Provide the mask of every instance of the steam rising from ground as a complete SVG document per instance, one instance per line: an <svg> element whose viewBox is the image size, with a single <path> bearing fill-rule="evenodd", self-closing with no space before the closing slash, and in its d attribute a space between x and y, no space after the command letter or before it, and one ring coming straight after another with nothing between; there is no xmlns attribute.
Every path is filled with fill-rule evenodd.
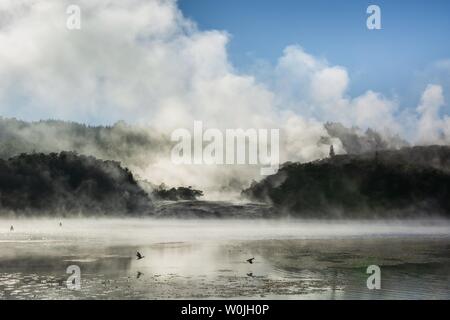
<svg viewBox="0 0 450 320"><path fill-rule="evenodd" d="M450 233L450 226L448 222L441 220L417 220L363 221L329 220L325 221L292 219L286 220L220 220L180 220L128 219L82 219L69 219L63 221L63 227L58 226L60 220L46 219L0 219L0 241L16 240L33 241L39 240L41 236L51 235L50 240L55 241L73 237L86 240L97 239L114 243L126 244L131 243L135 245L166 242L189 241L207 241L289 239L344 239L359 238L420 236L447 237ZM12 223L15 227L14 233L9 232L9 227Z"/></svg>
<svg viewBox="0 0 450 320"><path fill-rule="evenodd" d="M327 156L331 143L337 153L349 152L339 137L331 135L323 123L329 121L339 122L348 127L359 126L358 135L363 136L368 127L377 130L388 145L397 145L399 134L411 142L448 144L450 140L450 119L446 116L441 118L439 110L445 103L440 84L429 84L415 113L401 110L397 100L369 90L358 97L350 97L347 92L350 80L346 69L310 55L299 45L288 45L275 65L268 68L265 77L239 73L228 59L226 46L231 36L224 31L198 29L194 22L184 17L173 0L96 0L81 0L77 2L82 10L82 29L70 31L66 27L66 8L73 1L7 0L0 3L0 111L3 116L15 116L29 120L54 118L90 123L112 124L119 120L142 125L139 129L122 126L95 131L98 136L88 137L47 124L41 124L15 133L40 148L53 149L71 149L101 157L121 160L141 177L157 184L163 182L170 185L189 185L223 192L224 188L237 190L258 176L259 168L244 166L175 166L171 161L167 137L173 129L181 127L191 129L194 120L200 120L210 128L281 128L281 161L309 161ZM96 139L111 143L100 151L91 141ZM141 141L130 142L122 138L130 133Z"/></svg>
<svg viewBox="0 0 450 320"><path fill-rule="evenodd" d="M76 123L57 121L24 122L13 119L0 119L0 134L3 138L0 144L0 157L5 159L24 153L42 152L46 153L70 150L82 154L91 155L101 159L109 159L120 161L122 165L130 168L137 178L147 180L151 184L142 184L143 187L153 187L162 183L170 186L189 185L205 190L208 199L227 200L231 197L236 198L242 189L248 187L251 181L261 179L260 166L250 165L177 165L172 162L170 155L175 142L170 141L169 136L154 128L127 124L122 121L109 127L97 126L88 126ZM359 153L384 148L396 148L406 145L405 141L395 137L385 138L373 130L365 132L355 128L349 129L337 123L322 124L318 122L308 122L301 118L291 118L286 124L288 134L281 137L281 161L293 160L302 162L327 157L332 144L337 153L343 153L347 150L352 153Z"/></svg>

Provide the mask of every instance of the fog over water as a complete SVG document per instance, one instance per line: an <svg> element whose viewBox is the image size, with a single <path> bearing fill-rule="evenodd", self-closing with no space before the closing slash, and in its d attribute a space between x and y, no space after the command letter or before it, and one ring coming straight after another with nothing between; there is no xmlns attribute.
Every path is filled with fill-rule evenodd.
<svg viewBox="0 0 450 320"><path fill-rule="evenodd" d="M139 244L175 241L210 241L288 239L328 239L421 236L450 237L450 221L444 220L307 220L297 219L265 220L189 219L191 220L171 219L131 218L91 218L69 219L64 221L63 227L57 227L61 219L56 218L46 219L42 218L30 219L22 219L0 219L1 241L18 240L33 240L37 237L48 236L53 240L63 240L67 238L76 238L80 241L92 239L104 241ZM10 225L14 225L15 229L14 233L9 232Z"/></svg>
<svg viewBox="0 0 450 320"><path fill-rule="evenodd" d="M450 298L450 267L450 222L439 220L381 221L257 220L217 220L115 219L0 219L0 299L126 299L231 298L341 299L418 298ZM371 264L379 265L382 271L382 290L368 290L366 269ZM81 290L73 291L66 288L66 267L77 264L81 270ZM135 257L137 250L146 257L140 260ZM254 264L249 264L246 260L255 257ZM12 224L15 231L9 231Z"/></svg>

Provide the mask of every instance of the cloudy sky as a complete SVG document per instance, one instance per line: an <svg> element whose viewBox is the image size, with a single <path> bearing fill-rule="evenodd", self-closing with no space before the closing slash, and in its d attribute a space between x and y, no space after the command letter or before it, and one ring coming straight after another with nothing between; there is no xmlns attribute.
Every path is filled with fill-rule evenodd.
<svg viewBox="0 0 450 320"><path fill-rule="evenodd" d="M328 59L330 63L346 66L351 79L348 92L353 95L361 94L369 88L376 91L402 94L404 101L415 104L420 95L411 91L415 86L424 85L421 75L437 61L449 58L450 44L448 40L450 3L445 0L425 1L421 0L371 1L360 0L346 1L314 0L293 0L277 2L270 0L232 0L226 1L192 0L180 0L179 5L184 14L197 22L201 29L218 29L227 30L232 36L229 46L229 57L235 66L248 71L258 58L275 64L286 45L301 44L310 54ZM372 32L366 29L366 9L370 3L380 5L382 13L382 32Z"/></svg>
<svg viewBox="0 0 450 320"><path fill-rule="evenodd" d="M450 91L450 53L448 40L450 3L446 1L378 1L382 14L382 30L366 30L367 1L247 1L168 0L0 0L0 116L32 120L52 118L95 124L111 124L118 120L147 124L166 131L201 120L209 127L228 128L245 127L286 128L286 138L324 135L320 122L338 121L348 126L372 127L378 130L398 133L412 142L423 143L450 143L449 95ZM67 7L73 3L81 8L81 30L67 30Z"/></svg>

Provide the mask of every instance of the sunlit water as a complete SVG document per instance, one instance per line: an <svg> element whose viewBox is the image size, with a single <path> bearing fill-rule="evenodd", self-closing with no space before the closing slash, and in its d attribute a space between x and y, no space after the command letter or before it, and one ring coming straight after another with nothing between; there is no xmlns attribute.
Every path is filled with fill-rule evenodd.
<svg viewBox="0 0 450 320"><path fill-rule="evenodd" d="M441 221L359 221L263 220L183 220L127 219L66 219L61 221L54 219L1 219L0 224L0 299L176 299L195 298L334 299L450 299L450 223ZM81 270L81 289L77 291L67 289L66 267L77 264ZM369 290L366 285L368 266L374 264L381 267L381 290ZM136 261L135 252L140 251L146 258ZM245 261L255 256L253 265ZM12 224L15 231L9 231Z"/></svg>

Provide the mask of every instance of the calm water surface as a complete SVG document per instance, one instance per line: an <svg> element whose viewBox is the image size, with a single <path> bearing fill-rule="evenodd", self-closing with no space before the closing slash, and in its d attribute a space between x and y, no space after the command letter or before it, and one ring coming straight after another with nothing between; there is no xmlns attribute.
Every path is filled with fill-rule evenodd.
<svg viewBox="0 0 450 320"><path fill-rule="evenodd" d="M278 221L256 220L164 220L142 219L74 219L62 220L62 228L56 219L2 219L0 223L0 299L172 299L245 298L280 299L450 299L450 222L440 221L335 221L289 220ZM381 267L382 290L368 290L366 268L373 264ZM68 290L66 267L77 264L81 270L81 291ZM140 251L146 258L136 261L135 252ZM250 257L255 257L253 265L246 262ZM14 232L8 230L14 225Z"/></svg>

